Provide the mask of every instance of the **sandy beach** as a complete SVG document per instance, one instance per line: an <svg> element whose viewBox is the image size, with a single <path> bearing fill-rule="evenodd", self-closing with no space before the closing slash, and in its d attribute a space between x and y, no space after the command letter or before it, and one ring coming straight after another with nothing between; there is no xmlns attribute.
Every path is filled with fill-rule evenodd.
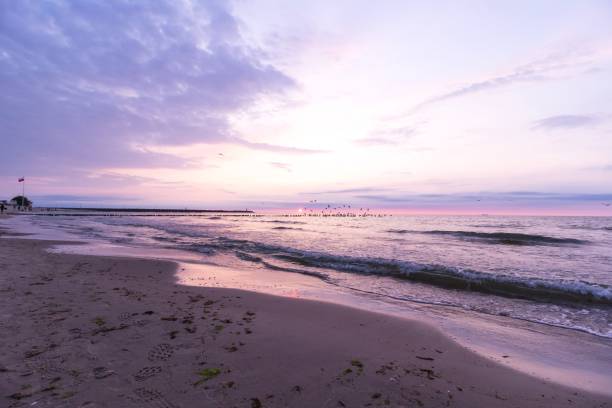
<svg viewBox="0 0 612 408"><path fill-rule="evenodd" d="M611 406L610 398L560 386L504 367L461 347L431 325L327 303L293 299L231 289L181 286L176 282L176 263L143 259L60 254L45 251L59 242L28 239L22 236L7 237L6 230L0 246L1 273L0 368L2 406L81 407L358 407L367 406L422 407L604 407Z"/></svg>
<svg viewBox="0 0 612 408"><path fill-rule="evenodd" d="M0 291L0 408L355 408L359 407L458 408L612 408L612 71L612 0L493 2L187 0L0 0Z"/></svg>

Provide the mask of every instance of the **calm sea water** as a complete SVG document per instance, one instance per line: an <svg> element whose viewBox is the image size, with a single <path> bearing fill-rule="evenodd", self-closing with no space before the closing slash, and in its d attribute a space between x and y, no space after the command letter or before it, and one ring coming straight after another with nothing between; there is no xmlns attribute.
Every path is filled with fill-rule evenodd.
<svg viewBox="0 0 612 408"><path fill-rule="evenodd" d="M242 268L263 267L283 273L303 273L318 277L328 284L402 301L448 305L488 314L494 314L580 330L612 339L612 217L404 216L380 217L307 217L206 215L149 217L124 215L119 217L96 216L88 217L58 216L32 218L41 226L65 229L84 237L99 238L126 245L166 247L196 252L203 258L224 256L225 262Z"/></svg>

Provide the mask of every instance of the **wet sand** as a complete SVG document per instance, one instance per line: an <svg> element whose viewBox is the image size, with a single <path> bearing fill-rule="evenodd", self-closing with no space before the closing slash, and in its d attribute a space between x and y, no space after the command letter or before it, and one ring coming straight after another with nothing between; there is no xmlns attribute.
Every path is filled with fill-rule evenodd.
<svg viewBox="0 0 612 408"><path fill-rule="evenodd" d="M176 282L176 263L143 259L59 254L45 251L56 242L11 237L0 240L0 406L77 407L347 407L380 406L403 407L612 407L610 397L574 390L514 371L465 349L428 324L321 302L286 298L233 289L185 286Z"/></svg>

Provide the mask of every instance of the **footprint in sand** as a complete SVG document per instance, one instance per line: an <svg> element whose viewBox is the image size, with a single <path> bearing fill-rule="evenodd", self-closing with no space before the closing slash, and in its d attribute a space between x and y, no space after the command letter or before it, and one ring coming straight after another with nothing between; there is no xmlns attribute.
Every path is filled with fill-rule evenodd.
<svg viewBox="0 0 612 408"><path fill-rule="evenodd" d="M154 389L146 388L138 388L133 391L137 398L135 399L130 398L132 401L141 405L158 408L178 408L178 406L173 404L168 401L160 391Z"/></svg>
<svg viewBox="0 0 612 408"><path fill-rule="evenodd" d="M152 362L159 361L166 361L173 355L174 351L172 346L166 343L161 344L157 345L151 349L148 353L148 360Z"/></svg>
<svg viewBox="0 0 612 408"><path fill-rule="evenodd" d="M134 321L133 324L139 327L143 327L147 325L152 321L148 319L140 319Z"/></svg>
<svg viewBox="0 0 612 408"><path fill-rule="evenodd" d="M126 312L119 314L118 318L120 321L124 321L128 320L132 318L132 313Z"/></svg>
<svg viewBox="0 0 612 408"><path fill-rule="evenodd" d="M145 367L139 370L134 376L135 380L138 381L143 381L154 376L162 372L162 367L158 366L152 366L150 367Z"/></svg>

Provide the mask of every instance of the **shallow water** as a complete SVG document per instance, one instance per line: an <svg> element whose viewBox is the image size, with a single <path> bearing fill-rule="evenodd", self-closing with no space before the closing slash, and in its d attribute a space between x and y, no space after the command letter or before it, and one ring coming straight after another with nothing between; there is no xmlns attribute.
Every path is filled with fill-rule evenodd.
<svg viewBox="0 0 612 408"><path fill-rule="evenodd" d="M368 296L375 295L393 302L411 302L453 306L488 315L498 315L579 330L612 339L612 217L598 217L401 216L385 217L301 217L209 215L148 217L125 215L118 217L97 216L85 217L59 216L32 216L35 224L64 230L86 238L98 238L118 244L187 250L204 259L223 256L224 262L244 268L267 269L278 273L295 272L315 276L331 287L340 287Z"/></svg>

